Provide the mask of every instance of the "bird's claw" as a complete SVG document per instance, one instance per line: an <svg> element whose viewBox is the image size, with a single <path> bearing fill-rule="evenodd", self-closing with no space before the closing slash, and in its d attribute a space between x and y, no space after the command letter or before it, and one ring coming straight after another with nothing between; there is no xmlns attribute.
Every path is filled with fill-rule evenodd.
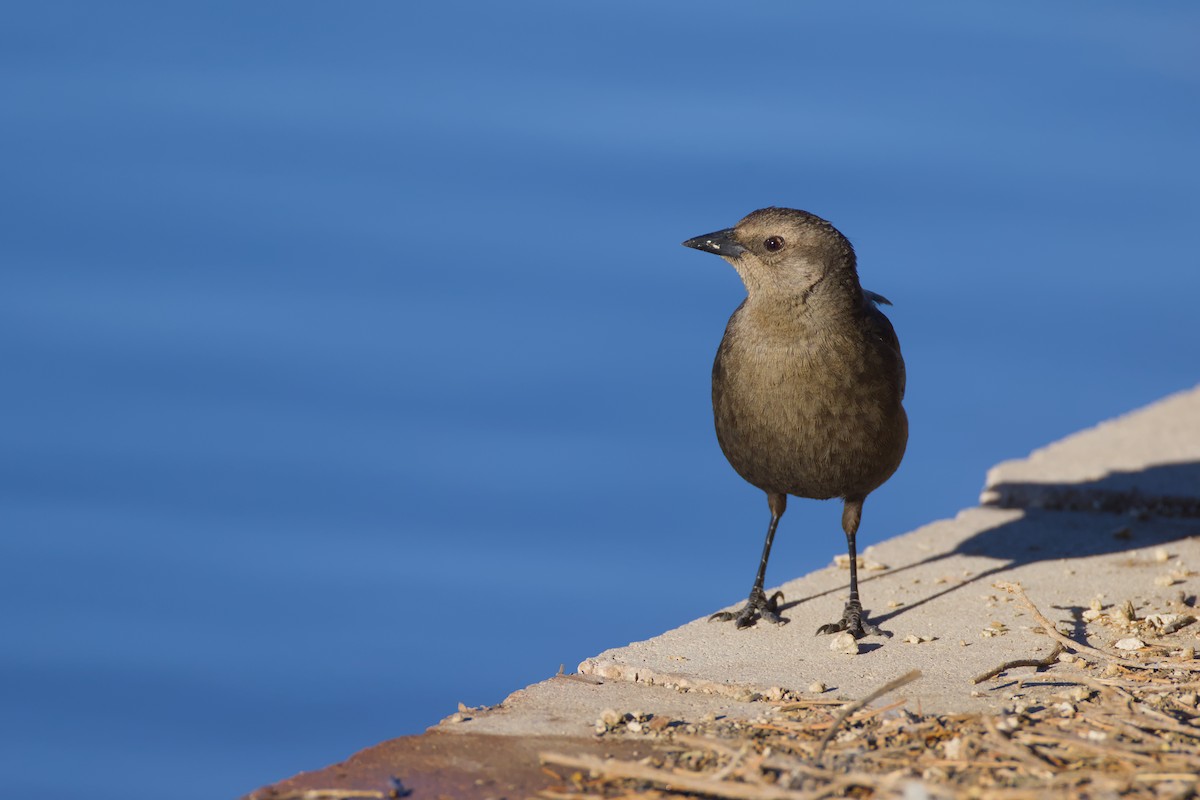
<svg viewBox="0 0 1200 800"><path fill-rule="evenodd" d="M780 603L785 599L782 591L777 591L769 598L760 590L755 590L750 596L746 604L738 612L719 612L709 617L709 621L735 621L736 628L740 629L753 626L759 618L775 624L784 624L789 621L780 615Z"/></svg>
<svg viewBox="0 0 1200 800"><path fill-rule="evenodd" d="M842 618L837 622L823 625L817 630L816 635L837 633L844 631L851 633L856 640L869 635L891 637L892 634L865 620L861 605L857 603L847 603Z"/></svg>

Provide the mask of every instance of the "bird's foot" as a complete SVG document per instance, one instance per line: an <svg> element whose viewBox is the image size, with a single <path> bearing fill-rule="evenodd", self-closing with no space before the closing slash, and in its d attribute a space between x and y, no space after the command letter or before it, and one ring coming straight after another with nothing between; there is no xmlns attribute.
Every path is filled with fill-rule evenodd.
<svg viewBox="0 0 1200 800"><path fill-rule="evenodd" d="M846 604L842 618L837 622L824 625L817 630L817 634L830 634L845 631L851 633L856 640L869 635L880 635L888 637L893 636L890 632L882 630L877 626L866 621L861 604L854 602Z"/></svg>
<svg viewBox="0 0 1200 800"><path fill-rule="evenodd" d="M737 612L719 612L710 616L709 621L727 621L734 620L736 627L740 629L753 626L759 618L775 624L785 624L788 620L779 615L780 605L784 598L782 591L776 591L769 599L762 590L755 589L751 594L745 606Z"/></svg>

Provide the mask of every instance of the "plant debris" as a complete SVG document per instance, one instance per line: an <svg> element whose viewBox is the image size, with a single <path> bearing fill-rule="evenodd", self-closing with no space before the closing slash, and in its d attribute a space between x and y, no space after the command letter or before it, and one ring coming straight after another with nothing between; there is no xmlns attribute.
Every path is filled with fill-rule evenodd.
<svg viewBox="0 0 1200 800"><path fill-rule="evenodd" d="M1200 675L1193 648L1162 643L1132 651L1102 650L1081 643L1058 631L1016 584L997 584L1026 604L1043 632L1059 645L1049 657L1009 662L975 679L979 683L1016 668L1035 667L1038 672L1018 678L1020 685L1039 683L1061 690L1041 703L1015 706L1000 714L920 715L905 708L903 700L877 708L866 707L882 695L900 689L916 676L904 675L858 701L839 705L819 698L767 701L775 713L754 723L711 717L697 722L654 720L659 750L637 761L542 753L542 763L566 769L570 777L539 795L547 800L713 798L803 800L830 797L977 798L981 800L1022 800L1049 796L1155 798L1196 796L1200 791ZM1195 620L1136 618L1130 603L1091 621L1121 629L1140 626L1161 636L1178 631ZM637 715L613 713L596 725L601 736L629 736L629 722L644 722Z"/></svg>

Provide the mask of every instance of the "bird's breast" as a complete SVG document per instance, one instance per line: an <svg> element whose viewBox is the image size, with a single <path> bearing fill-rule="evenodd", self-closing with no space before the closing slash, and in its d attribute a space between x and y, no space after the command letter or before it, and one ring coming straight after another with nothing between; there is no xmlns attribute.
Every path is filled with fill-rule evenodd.
<svg viewBox="0 0 1200 800"><path fill-rule="evenodd" d="M802 336L747 335L734 329L732 323L714 362L713 381L714 421L719 442L730 463L746 480L765 490L818 498L868 493L888 478L899 464L907 437L907 424L901 404L897 373L898 352L881 352L856 337L817 334Z"/></svg>

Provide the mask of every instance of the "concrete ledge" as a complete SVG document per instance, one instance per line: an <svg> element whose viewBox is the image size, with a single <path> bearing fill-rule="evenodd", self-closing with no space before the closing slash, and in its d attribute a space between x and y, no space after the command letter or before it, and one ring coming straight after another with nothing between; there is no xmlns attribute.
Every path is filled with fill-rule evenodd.
<svg viewBox="0 0 1200 800"><path fill-rule="evenodd" d="M745 631L701 619L646 641L603 653L579 665L581 673L736 698L752 692L777 696L780 688L802 692L813 683L823 683L839 696L859 697L908 670L921 669L924 677L904 690L913 709L926 713L999 712L1010 696L977 690L970 678L1004 661L1048 655L1054 643L1034 631L1024 609L1010 596L992 587L995 581L1019 581L1043 609L1056 609L1053 619L1075 625L1090 599L1100 596L1106 605L1131 597L1136 604L1172 604L1183 582L1171 577L1188 565L1200 568L1200 520L1188 525L1156 519L1134 522L1093 514L977 508L888 541L866 553L864 560L888 566L859 584L873 621L895 634L891 639L866 638L856 657L829 650L830 638L813 636L820 623L839 617L845 599L846 571L832 567L784 584L786 626L757 625Z"/></svg>
<svg viewBox="0 0 1200 800"><path fill-rule="evenodd" d="M496 708L461 710L421 736L388 741L325 770L304 774L249 795L277 800L319 790L387 792L393 777L429 796L494 797L536 793L556 780L539 768L538 751L638 758L660 747L654 739L595 737L600 717L631 713L638 732L718 718L767 723L783 701L800 697L856 699L914 668L923 677L901 690L910 710L926 713L996 713L1015 705L1041 701L1056 689L1052 680L1022 687L1006 682L971 683L974 676L1010 660L1045 657L1053 647L1022 606L992 585L997 581L1019 582L1050 620L1072 630L1075 641L1111 649L1112 629L1085 622L1092 601L1109 608L1127 601L1142 612L1192 611L1200 560L1200 386L1055 443L1022 460L1003 463L989 472L981 505L887 541L865 552L861 588L871 619L896 636L864 639L856 656L830 650L830 637L813 636L818 625L841 616L847 570L831 566L784 584L786 626L760 624L745 631L700 619L648 640L599 654L579 665L579 675L555 677L514 693ZM1182 651L1197 645L1196 624L1162 637L1157 644Z"/></svg>
<svg viewBox="0 0 1200 800"><path fill-rule="evenodd" d="M1163 516L1200 517L1200 391L1195 389L1173 395L1149 406L1108 421L1037 450L1025 459L1004 462L989 470L980 503L1005 508L1039 508L1059 510L1148 513Z"/></svg>

